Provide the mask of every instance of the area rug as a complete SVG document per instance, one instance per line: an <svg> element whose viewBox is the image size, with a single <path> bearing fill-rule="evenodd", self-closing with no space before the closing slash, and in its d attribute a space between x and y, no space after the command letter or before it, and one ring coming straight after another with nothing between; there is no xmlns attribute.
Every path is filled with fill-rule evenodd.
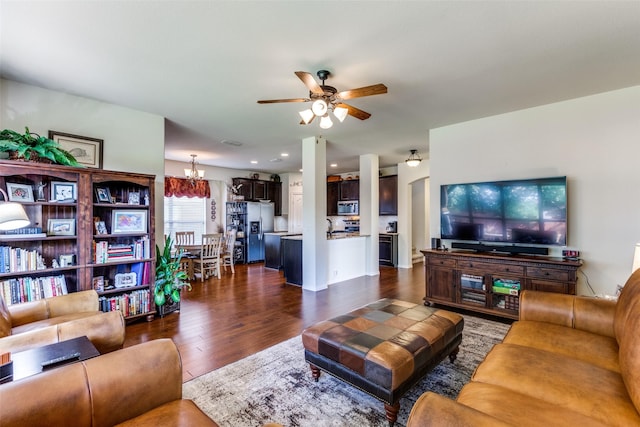
<svg viewBox="0 0 640 427"><path fill-rule="evenodd" d="M257 427L269 422L276 422L288 427L320 427L387 426L383 403L323 372L317 383L313 381L309 366L305 362L301 337L297 336L239 361L189 381L183 385L183 396L193 400L210 417L223 427ZM509 327L505 324L465 315L463 338L457 360L452 365L447 358L400 400L401 407L396 426L405 427L412 405L423 392L430 391L455 399L462 386L468 382L474 370L494 344L501 341Z"/></svg>

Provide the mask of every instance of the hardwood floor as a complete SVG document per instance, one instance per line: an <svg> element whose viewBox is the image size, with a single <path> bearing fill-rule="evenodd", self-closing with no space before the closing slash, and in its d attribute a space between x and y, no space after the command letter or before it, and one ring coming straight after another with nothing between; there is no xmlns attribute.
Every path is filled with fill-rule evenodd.
<svg viewBox="0 0 640 427"><path fill-rule="evenodd" d="M380 266L380 276L364 277L329 286L327 290L317 292L303 291L299 286L285 285L282 272L264 268L261 264L237 265L234 275L228 270L221 279L211 278L203 283L199 281L192 282L192 291L183 293L180 313L173 313L150 322L141 321L127 326L125 347L158 338L172 338L180 350L183 364L183 381L187 381L300 334L304 328L319 321L327 319L381 298L394 298L421 303L425 293L423 264L414 264L414 269L397 269Z"/></svg>

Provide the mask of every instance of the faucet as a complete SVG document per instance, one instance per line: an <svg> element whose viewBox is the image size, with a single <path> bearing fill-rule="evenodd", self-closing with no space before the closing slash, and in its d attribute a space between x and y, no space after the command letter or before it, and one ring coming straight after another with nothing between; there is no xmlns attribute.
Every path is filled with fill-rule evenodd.
<svg viewBox="0 0 640 427"><path fill-rule="evenodd" d="M328 226L327 233L327 237L330 238L332 237L333 229L333 223L331 219L329 218L327 218L328 224L329 224Z"/></svg>

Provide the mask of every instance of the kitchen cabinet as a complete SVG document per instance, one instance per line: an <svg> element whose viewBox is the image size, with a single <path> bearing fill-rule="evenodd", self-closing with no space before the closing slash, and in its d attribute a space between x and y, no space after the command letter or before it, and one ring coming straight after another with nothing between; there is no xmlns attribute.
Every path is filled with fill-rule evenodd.
<svg viewBox="0 0 640 427"><path fill-rule="evenodd" d="M291 237L282 237L281 242L283 266L283 270L286 283L293 284L301 286L303 279L302 236L293 236Z"/></svg>
<svg viewBox="0 0 640 427"><path fill-rule="evenodd" d="M340 200L340 181L336 181L332 182L327 182L327 216L334 216L338 215L337 208L338 201Z"/></svg>
<svg viewBox="0 0 640 427"><path fill-rule="evenodd" d="M282 214L281 210L282 202L282 186L281 182L267 181L266 183L267 191L267 195L266 199L271 200L274 204L274 216L281 216Z"/></svg>
<svg viewBox="0 0 640 427"><path fill-rule="evenodd" d="M397 251L398 246L397 242L398 236L397 234L379 234L379 265L383 265L397 267Z"/></svg>
<svg viewBox="0 0 640 427"><path fill-rule="evenodd" d="M283 235L286 235L286 233L264 233L265 257L265 268L269 268L278 270L282 269L282 253L281 246L282 242L281 239Z"/></svg>
<svg viewBox="0 0 640 427"><path fill-rule="evenodd" d="M235 187L242 185L239 189L238 194L244 197L244 201L252 201L269 200L274 203L274 216L281 216L282 206L282 189L281 182L269 181L245 178L233 178L232 182Z"/></svg>
<svg viewBox="0 0 640 427"><path fill-rule="evenodd" d="M397 215L397 175L379 177L379 215Z"/></svg>
<svg viewBox="0 0 640 427"><path fill-rule="evenodd" d="M359 180L344 180L340 182L340 200L347 201L359 201Z"/></svg>

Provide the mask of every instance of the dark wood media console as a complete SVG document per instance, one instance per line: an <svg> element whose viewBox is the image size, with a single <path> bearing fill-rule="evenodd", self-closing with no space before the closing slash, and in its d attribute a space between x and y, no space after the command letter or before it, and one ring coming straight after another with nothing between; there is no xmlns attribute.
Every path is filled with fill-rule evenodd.
<svg viewBox="0 0 640 427"><path fill-rule="evenodd" d="M519 293L527 289L576 295L577 272L582 262L550 257L480 253L461 251L421 250L425 257L425 285L426 289L425 304L434 303L514 319L518 319L519 309Z"/></svg>

